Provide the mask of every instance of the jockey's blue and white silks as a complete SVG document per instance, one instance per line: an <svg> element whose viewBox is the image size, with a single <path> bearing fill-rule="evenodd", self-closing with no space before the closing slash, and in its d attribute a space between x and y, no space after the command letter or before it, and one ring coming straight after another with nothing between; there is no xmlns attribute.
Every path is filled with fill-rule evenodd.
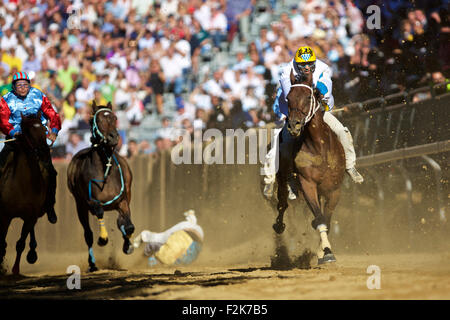
<svg viewBox="0 0 450 320"><path fill-rule="evenodd" d="M12 91L3 96L0 103L0 129L5 135L14 136L15 133L21 131L21 124L22 116L36 115L39 111L42 111L41 121L45 126L49 120L49 126L54 133L58 133L61 127L61 122L59 116L53 108L48 98L38 88L31 87L29 92L25 98L20 98Z"/></svg>
<svg viewBox="0 0 450 320"><path fill-rule="evenodd" d="M329 107L329 112L334 107L334 99L332 95L332 79L331 81L332 72L331 68L321 60L317 59L316 62L316 67L313 76L313 84L325 98L323 98ZM278 89L273 108L274 113L280 118L284 115L288 116L287 96L290 90L291 86L290 74L292 69L294 76L297 74L293 64L294 60L290 61L292 62L282 67L280 78L280 86Z"/></svg>

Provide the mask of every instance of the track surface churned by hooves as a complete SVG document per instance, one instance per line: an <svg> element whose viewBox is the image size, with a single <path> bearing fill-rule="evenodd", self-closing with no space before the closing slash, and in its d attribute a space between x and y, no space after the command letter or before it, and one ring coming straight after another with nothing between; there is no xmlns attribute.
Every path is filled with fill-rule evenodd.
<svg viewBox="0 0 450 320"><path fill-rule="evenodd" d="M19 276L6 275L0 276L0 299L150 299L189 299L200 300L221 299L228 300L267 299L271 300L318 299L450 299L450 253L441 254L422 254L337 256L338 262L325 266L311 265L305 269L294 259L290 260L291 265L277 265L272 258L272 263L250 264L211 267L196 265L177 267L156 267L143 270L103 270L93 273L82 272L80 276L81 289L68 290L67 285L68 274L31 274ZM368 279L372 274L366 272L369 265L377 265L380 270L380 289L369 290L367 286ZM302 255L303 259L309 260L309 252Z"/></svg>

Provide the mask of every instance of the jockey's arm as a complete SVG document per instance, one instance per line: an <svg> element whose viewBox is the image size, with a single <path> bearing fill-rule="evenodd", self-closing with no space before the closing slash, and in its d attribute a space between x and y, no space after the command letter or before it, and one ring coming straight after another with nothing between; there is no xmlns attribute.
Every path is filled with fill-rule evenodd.
<svg viewBox="0 0 450 320"><path fill-rule="evenodd" d="M290 67L283 67L283 71L280 76L280 85L277 91L277 93L273 107L274 113L282 120L288 116L288 105L287 96L290 90L291 85L290 78Z"/></svg>
<svg viewBox="0 0 450 320"><path fill-rule="evenodd" d="M50 124L51 133L57 135L59 131L61 128L61 122L59 114L54 110L49 99L44 95L43 94L41 109L47 119L49 120Z"/></svg>
<svg viewBox="0 0 450 320"><path fill-rule="evenodd" d="M315 86L319 92L320 92L323 97L323 100L326 105L326 107L325 105L326 111L331 111L334 106L334 99L332 93L332 89L331 70L328 66L323 70L316 70L316 72L320 72L319 75L318 79Z"/></svg>
<svg viewBox="0 0 450 320"><path fill-rule="evenodd" d="M276 116L281 120L285 118L287 116L281 112L282 108L284 109L282 110L287 110L287 103L284 97L283 91L281 87L279 87L277 91L277 94L275 98L273 106L273 110Z"/></svg>
<svg viewBox="0 0 450 320"><path fill-rule="evenodd" d="M9 136L8 135L12 137L18 132L20 132L20 126L14 127L9 121L11 113L11 112L4 98L2 96L0 103L0 131L7 136Z"/></svg>

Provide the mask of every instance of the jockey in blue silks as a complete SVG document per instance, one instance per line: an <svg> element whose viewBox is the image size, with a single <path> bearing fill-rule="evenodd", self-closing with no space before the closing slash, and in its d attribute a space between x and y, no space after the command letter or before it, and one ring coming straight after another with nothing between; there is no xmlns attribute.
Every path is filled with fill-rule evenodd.
<svg viewBox="0 0 450 320"><path fill-rule="evenodd" d="M18 72L13 76L12 85L12 90L3 96L0 101L0 131L6 135L8 139L18 136L21 132L22 113L24 116L37 115L40 110L43 124L49 128L48 139L54 142L61 127L61 121L59 115L52 106L50 101L43 92L38 89L31 86L31 80L26 72ZM56 223L57 219L54 209L56 186L56 177L57 173L53 166L51 159L50 150L47 159L40 162L48 169L50 177L50 184L47 191L46 210L50 223ZM10 153L14 151L15 147L15 142L7 142L0 153L0 180Z"/></svg>
<svg viewBox="0 0 450 320"><path fill-rule="evenodd" d="M332 72L328 65L316 58L313 49L307 46L305 46L298 49L293 60L282 68L280 79L280 84L273 106L273 110L283 124L288 115L288 107L287 96L291 87L291 82L290 78L291 70L296 78L300 77L311 72L313 73L313 86L320 92L322 99L322 105L326 111L331 111L334 105L334 99L332 95ZM336 117L330 112L325 112L323 118L333 132L335 132L344 149L346 162L346 170L354 182L358 183L362 183L364 179L355 167L356 161L356 156L353 144L353 140L348 128L344 127ZM273 187L276 176L275 164L277 151L275 143L266 156L264 183L265 181L264 195L268 198L273 197ZM290 199L295 199L295 195L291 191L290 186L288 186ZM276 140L282 129L282 127L275 130Z"/></svg>

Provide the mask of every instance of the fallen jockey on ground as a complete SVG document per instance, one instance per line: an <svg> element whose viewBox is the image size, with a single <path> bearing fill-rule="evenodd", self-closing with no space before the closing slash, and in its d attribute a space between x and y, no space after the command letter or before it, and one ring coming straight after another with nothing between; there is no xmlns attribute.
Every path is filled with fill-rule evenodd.
<svg viewBox="0 0 450 320"><path fill-rule="evenodd" d="M159 233L144 230L134 239L133 244L135 248L139 248L142 242L145 242L144 254L149 257L148 261L150 266L156 265L159 262L165 265L190 264L197 258L202 246L204 236L202 228L198 225L194 210L189 210L184 213L186 220L175 225L166 231Z"/></svg>

